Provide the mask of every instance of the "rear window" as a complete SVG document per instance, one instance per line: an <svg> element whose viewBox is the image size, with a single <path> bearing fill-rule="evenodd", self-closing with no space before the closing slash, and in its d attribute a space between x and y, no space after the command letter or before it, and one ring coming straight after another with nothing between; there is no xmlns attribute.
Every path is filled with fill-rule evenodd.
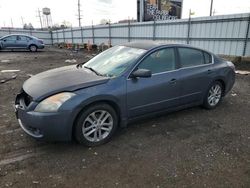
<svg viewBox="0 0 250 188"><path fill-rule="evenodd" d="M203 52L204 56L205 64L213 63L212 62L212 60L211 55L205 52Z"/></svg>
<svg viewBox="0 0 250 188"><path fill-rule="evenodd" d="M182 68L183 67L187 67L196 66L204 64L204 59L203 52L199 50L188 48L178 48L179 52L180 60Z"/></svg>

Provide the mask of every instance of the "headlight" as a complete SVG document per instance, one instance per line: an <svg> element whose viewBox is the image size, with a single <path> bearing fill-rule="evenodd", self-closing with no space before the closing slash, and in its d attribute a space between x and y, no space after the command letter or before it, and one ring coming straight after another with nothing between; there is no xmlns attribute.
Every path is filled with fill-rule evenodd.
<svg viewBox="0 0 250 188"><path fill-rule="evenodd" d="M74 96L76 95L73 93L67 92L63 92L49 97L45 99L37 105L37 106L34 111L39 112L56 112L62 104Z"/></svg>

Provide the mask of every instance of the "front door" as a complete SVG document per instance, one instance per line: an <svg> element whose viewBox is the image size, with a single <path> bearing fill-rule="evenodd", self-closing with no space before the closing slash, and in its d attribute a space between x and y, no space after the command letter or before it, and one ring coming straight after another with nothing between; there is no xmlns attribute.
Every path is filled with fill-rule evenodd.
<svg viewBox="0 0 250 188"><path fill-rule="evenodd" d="M174 48L164 48L156 51L147 56L138 66L135 70L140 69L146 69L151 70L152 76L148 78L127 78L127 104L128 114L129 118L131 118L149 113L164 110L173 107L178 106L180 93L180 84L178 78L178 70L176 70L176 54Z"/></svg>
<svg viewBox="0 0 250 188"><path fill-rule="evenodd" d="M15 48L16 44L16 42L17 36L13 35L14 36L9 36L4 38L3 40L3 44L2 42L3 45L3 48Z"/></svg>

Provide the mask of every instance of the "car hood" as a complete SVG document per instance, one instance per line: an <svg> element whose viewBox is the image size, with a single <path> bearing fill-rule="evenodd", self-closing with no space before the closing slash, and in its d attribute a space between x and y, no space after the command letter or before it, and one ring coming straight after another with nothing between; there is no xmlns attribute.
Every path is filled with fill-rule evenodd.
<svg viewBox="0 0 250 188"><path fill-rule="evenodd" d="M87 69L83 68L78 68L74 65L72 66L67 66L50 70L45 72L43 72L33 76L26 81L23 86L23 90L29 95L31 96L34 101L39 101L53 94L65 91L74 91L80 89L97 85L105 83L109 80L109 78L96 75L95 73Z"/></svg>

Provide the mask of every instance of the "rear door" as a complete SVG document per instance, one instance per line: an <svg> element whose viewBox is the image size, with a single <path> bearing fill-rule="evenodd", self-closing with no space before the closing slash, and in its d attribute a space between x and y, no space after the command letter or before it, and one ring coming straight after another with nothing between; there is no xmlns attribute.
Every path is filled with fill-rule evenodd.
<svg viewBox="0 0 250 188"><path fill-rule="evenodd" d="M138 68L151 70L152 76L148 78L127 78L127 104L128 114L130 118L131 118L149 113L166 109L173 107L178 106L179 102L178 98L180 97L180 84L178 78L178 70L176 70L176 52L174 48L164 48L156 51L152 53L143 60L135 70Z"/></svg>
<svg viewBox="0 0 250 188"><path fill-rule="evenodd" d="M180 70L180 79L179 77L181 84L181 97L182 95L181 104L183 105L195 102L202 101L203 99L204 94L206 91L211 81L213 76L212 65L212 59L211 55L201 50L185 47L178 47L178 51L181 69Z"/></svg>
<svg viewBox="0 0 250 188"><path fill-rule="evenodd" d="M29 39L25 36L19 35L21 36L17 36L17 40L16 44L18 45L15 45L19 48L28 48Z"/></svg>

